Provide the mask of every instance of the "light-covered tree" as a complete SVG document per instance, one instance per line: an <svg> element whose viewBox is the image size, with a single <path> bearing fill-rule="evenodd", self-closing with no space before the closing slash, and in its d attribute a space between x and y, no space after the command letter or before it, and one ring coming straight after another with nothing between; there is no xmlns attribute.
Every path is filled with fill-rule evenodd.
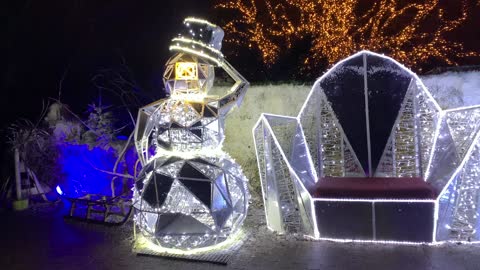
<svg viewBox="0 0 480 270"><path fill-rule="evenodd" d="M411 1L393 0L368 1L362 0L242 0L235 1L219 0L215 6L220 12L227 12L232 15L223 26L229 34L225 41L231 44L257 49L266 65L274 64L281 54L292 48L296 41L308 38L312 40L310 50L303 60L305 70L323 60L331 64L359 50L364 49L385 53L408 66L418 69L430 59L435 59L449 65L456 65L458 60L467 57L480 56L479 52L465 50L462 43L448 39L447 35L464 23L469 16L474 16L468 12L473 7L479 8L475 0L463 0L450 3L442 3L438 0L415 0Z"/></svg>

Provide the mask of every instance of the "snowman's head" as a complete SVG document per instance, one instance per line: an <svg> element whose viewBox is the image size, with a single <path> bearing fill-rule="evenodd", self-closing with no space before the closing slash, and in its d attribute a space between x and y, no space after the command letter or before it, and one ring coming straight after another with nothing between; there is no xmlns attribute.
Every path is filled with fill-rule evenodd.
<svg viewBox="0 0 480 270"><path fill-rule="evenodd" d="M170 50L177 53L167 61L164 76L164 83L168 94L173 97L192 99L203 98L208 92L213 85L214 75L214 67L223 65L224 57L220 50L222 45L222 41L224 34L223 30L219 27L205 20L193 18L186 18L183 25L183 29L179 35L171 41Z"/></svg>
<svg viewBox="0 0 480 270"><path fill-rule="evenodd" d="M183 53L177 53L167 61L164 74L164 82L167 92L171 97L190 100L203 99L213 85L214 77L214 65L202 58L194 55Z"/></svg>

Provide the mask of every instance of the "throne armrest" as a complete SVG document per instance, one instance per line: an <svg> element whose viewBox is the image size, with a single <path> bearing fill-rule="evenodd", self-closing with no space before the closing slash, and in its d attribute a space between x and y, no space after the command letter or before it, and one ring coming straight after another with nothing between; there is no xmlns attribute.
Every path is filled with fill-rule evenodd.
<svg viewBox="0 0 480 270"><path fill-rule="evenodd" d="M299 123L298 118L267 114L263 114L253 129L253 133L262 189L267 220L267 225L272 229L279 232L302 233L309 235L315 235L314 222L312 213L313 209L313 202L307 188L315 184L316 176Z"/></svg>

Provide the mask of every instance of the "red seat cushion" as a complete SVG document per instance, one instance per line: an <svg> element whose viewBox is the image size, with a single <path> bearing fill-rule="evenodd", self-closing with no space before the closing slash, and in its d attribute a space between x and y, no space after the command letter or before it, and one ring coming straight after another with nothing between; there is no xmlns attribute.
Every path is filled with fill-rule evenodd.
<svg viewBox="0 0 480 270"><path fill-rule="evenodd" d="M354 198L377 199L436 199L436 193L433 187L428 184L421 178L343 178L327 177L319 180L310 192L314 198Z"/></svg>

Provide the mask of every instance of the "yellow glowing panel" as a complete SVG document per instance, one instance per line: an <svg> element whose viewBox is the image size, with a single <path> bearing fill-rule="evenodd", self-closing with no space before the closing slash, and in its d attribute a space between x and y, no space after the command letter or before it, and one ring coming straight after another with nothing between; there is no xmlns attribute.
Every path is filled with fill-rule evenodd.
<svg viewBox="0 0 480 270"><path fill-rule="evenodd" d="M178 80L198 80L198 78L197 63L189 62L177 62L175 65L175 79Z"/></svg>

